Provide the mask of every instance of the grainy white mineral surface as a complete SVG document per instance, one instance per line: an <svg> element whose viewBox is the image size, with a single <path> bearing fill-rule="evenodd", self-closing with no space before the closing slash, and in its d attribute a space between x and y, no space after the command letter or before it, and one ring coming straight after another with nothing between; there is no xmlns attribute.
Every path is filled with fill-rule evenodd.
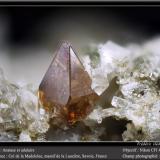
<svg viewBox="0 0 160 160"><path fill-rule="evenodd" d="M28 141L35 140L40 136L47 131L49 127L47 115L45 114L41 114L41 113L38 109L38 99L36 95L34 90L32 90L30 85L21 86L19 85L10 83L9 81L5 79L4 75L2 70L0 70L0 140L3 141Z"/></svg>
<svg viewBox="0 0 160 160"><path fill-rule="evenodd" d="M92 113L88 116L88 120L95 120L98 124L103 121L106 117L114 117L118 124L120 119L126 119L128 122L126 126L126 130L123 132L122 137L124 141L149 140L160 140L160 51L159 53L160 45L160 40L157 39L152 41L147 42L140 46L133 44L122 47L112 42L108 42L104 44L99 45L98 48L100 60L99 64L97 68L91 68L92 86L95 91L100 95L107 89L109 83L112 78L117 77L116 83L117 83L119 87L118 90L112 98L111 104L102 108L101 106L97 106L97 109L94 109ZM108 97L103 97L106 98L106 102Z"/></svg>
<svg viewBox="0 0 160 160"><path fill-rule="evenodd" d="M58 128L53 121L49 121L48 115L45 112L42 107L38 107L37 89L28 84L13 84L8 80L5 77L2 70L0 70L0 141L82 141L90 141L113 140L135 141L156 140L160 140L160 39L154 39L141 45L131 44L125 46L121 46L113 42L109 41L104 44L102 44L91 46L90 53L85 55L81 58L85 68L92 80L92 87L96 93L100 96L100 99L95 106L94 110L81 122L79 122L70 128L70 127L65 126ZM125 121L123 129L119 133L117 128ZM115 125L110 125L111 121ZM113 133L109 131L113 129Z"/></svg>

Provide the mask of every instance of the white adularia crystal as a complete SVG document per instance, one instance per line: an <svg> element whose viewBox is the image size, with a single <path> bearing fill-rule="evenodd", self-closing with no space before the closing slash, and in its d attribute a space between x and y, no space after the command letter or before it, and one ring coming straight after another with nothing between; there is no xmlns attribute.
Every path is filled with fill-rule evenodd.
<svg viewBox="0 0 160 160"><path fill-rule="evenodd" d="M0 70L0 121L0 133L4 133L3 134L0 138L1 141L17 141L19 138L19 141L27 141L36 140L39 136L47 131L49 127L47 115L42 114L40 113L36 110L38 102L38 99L34 92L25 86L26 87L22 87L18 85L10 83L9 81L4 78L3 72L4 71Z"/></svg>
<svg viewBox="0 0 160 160"><path fill-rule="evenodd" d="M86 69L90 74L92 78L92 89L94 89L97 94L100 95L106 90L109 85L110 82L117 73L117 72L119 68L116 67L118 67L118 63L121 63L125 58L131 54L132 53L128 50L110 41L103 45L102 44L97 47L100 59L100 63L98 64L96 68L91 67L90 68L91 64L89 57L84 57L84 65L86 68ZM117 62L117 65L114 64Z"/></svg>
<svg viewBox="0 0 160 160"><path fill-rule="evenodd" d="M94 110L88 117L88 119L97 121L99 124L99 119L103 119L107 117L114 117L117 119L125 119L131 121L127 125L127 130L123 133L122 137L124 141L131 140L133 141L138 140L160 140L160 77L160 52L157 49L157 46L160 46L160 40L154 41L152 42L146 42L143 46L131 45L124 48L121 47L108 41L105 45L100 45L101 49L99 52L101 59L99 66L105 71L97 73L104 78L97 77L93 78L93 85L98 84L96 87L101 89L101 87L109 84L104 82L109 80L107 79L112 79L114 77L104 73L111 73L117 77L117 83L119 86L119 96L113 95L111 106L106 106L106 108L99 110L99 108ZM103 92L102 88L99 93ZM155 44L156 42L156 50L155 48ZM97 82L95 81L99 81L99 85ZM96 68L95 70L100 68Z"/></svg>

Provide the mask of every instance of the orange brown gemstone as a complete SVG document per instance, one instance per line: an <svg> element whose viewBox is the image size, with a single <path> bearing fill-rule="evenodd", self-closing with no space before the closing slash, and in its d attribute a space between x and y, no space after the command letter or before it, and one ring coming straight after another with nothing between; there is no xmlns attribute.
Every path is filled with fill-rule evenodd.
<svg viewBox="0 0 160 160"><path fill-rule="evenodd" d="M66 119L69 124L74 124L75 122L80 120L84 118L92 111L94 103L97 100L98 96L91 88L91 80L88 74L85 70L81 62L76 54L73 50L72 46L68 43L66 42L61 45L61 46L59 50L50 65L39 87L39 100L47 112L51 113L56 112L62 117Z"/></svg>

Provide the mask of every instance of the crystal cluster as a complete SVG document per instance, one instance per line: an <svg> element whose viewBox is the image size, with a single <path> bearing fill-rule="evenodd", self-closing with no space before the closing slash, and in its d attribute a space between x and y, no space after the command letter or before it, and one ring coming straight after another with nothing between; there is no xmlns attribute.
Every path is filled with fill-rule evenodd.
<svg viewBox="0 0 160 160"><path fill-rule="evenodd" d="M93 45L86 51L86 55L81 56L82 64L70 44L64 43L60 48L48 69L39 87L34 89L29 85L25 85L13 84L4 78L2 70L0 70L0 141L93 141L114 140L135 141L160 140L160 51L160 40L156 39L145 43L143 45L131 44L123 47L110 41L104 44L97 45ZM110 117L118 128L124 120L124 129L116 134L110 135L109 131L115 129L111 122Z"/></svg>
<svg viewBox="0 0 160 160"><path fill-rule="evenodd" d="M0 140L3 141L31 141L38 140L36 139L47 131L49 127L48 122L48 116L42 112L38 112L37 108L38 100L38 99L34 90L33 92L31 85L27 85L21 86L17 84L13 84L6 80L3 74L2 70L0 70Z"/></svg>
<svg viewBox="0 0 160 160"><path fill-rule="evenodd" d="M129 45L124 48L112 42L107 42L106 44L98 46L99 50L100 62L97 68L91 68L92 84L93 88L98 94L102 94L110 81L114 77L116 77L116 82L119 87L116 92L112 96L112 100L110 105L103 107L100 104L88 117L88 119L96 120L99 124L107 117L114 117L117 119L124 119L128 121L127 130L123 132L122 136L123 140L127 141L132 140L132 141L139 140L160 140L160 76L160 55L158 47L160 43L159 39L155 41L146 43L142 46L134 45ZM96 75L100 75L97 79Z"/></svg>

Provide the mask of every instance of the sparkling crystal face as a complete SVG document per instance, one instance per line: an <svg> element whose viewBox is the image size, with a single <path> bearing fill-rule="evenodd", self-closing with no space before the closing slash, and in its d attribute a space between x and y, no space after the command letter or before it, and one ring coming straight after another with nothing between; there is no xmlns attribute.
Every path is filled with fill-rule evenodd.
<svg viewBox="0 0 160 160"><path fill-rule="evenodd" d="M91 89L91 80L87 72L85 71L83 66L79 59L73 50L70 44L66 43L63 43L60 48L48 69L39 87L39 98L40 102L44 107L47 112L52 113L56 113L63 118L65 118L69 124L72 124L79 120L83 119L84 118L92 111L94 103L98 98L97 94Z"/></svg>

